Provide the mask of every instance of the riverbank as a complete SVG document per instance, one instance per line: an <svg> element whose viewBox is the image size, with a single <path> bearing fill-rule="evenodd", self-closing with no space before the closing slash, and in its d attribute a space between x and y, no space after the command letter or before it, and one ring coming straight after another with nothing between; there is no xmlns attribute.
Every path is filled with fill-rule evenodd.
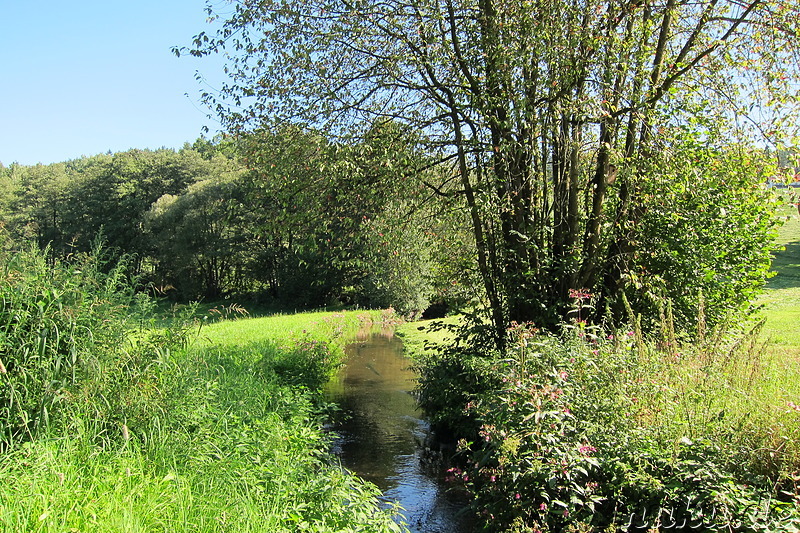
<svg viewBox="0 0 800 533"><path fill-rule="evenodd" d="M789 212L778 241L785 248L776 252L773 268L777 271L758 303L763 306L749 328L738 332L706 332L690 343L673 329L666 315L660 331L646 338L635 324L624 330L606 331L577 324L567 325L560 336L547 335L523 324L511 330L511 349L501 356L484 347L461 346L421 352L427 341L442 341L449 333L442 329L429 334L424 327L438 322L403 325L399 332L421 366L421 402L445 424L458 428L467 439L461 450L465 468L453 477L473 494L475 509L488 531L543 531L669 530L679 523L692 530L800 531L800 378L800 218Z"/></svg>
<svg viewBox="0 0 800 533"><path fill-rule="evenodd" d="M346 339L366 323L388 318L379 312L323 313L217 322L202 326L196 339L185 349L162 350L152 355L144 370L132 359L125 363L137 376L119 389L112 384L96 385L94 394L107 397L111 405L121 401L114 419L98 411L93 415L73 405L75 415L67 427L14 446L0 455L0 529L5 532L234 532L361 531L381 533L400 530L373 486L342 470L328 455L328 437L323 433L320 388L339 364ZM196 323L191 321L191 335L198 331ZM97 397L81 403L97 405Z"/></svg>

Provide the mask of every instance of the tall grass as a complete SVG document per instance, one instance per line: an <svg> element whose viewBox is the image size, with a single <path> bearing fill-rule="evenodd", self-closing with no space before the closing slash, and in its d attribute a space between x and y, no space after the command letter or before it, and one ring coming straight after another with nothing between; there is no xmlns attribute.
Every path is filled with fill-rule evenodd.
<svg viewBox="0 0 800 533"><path fill-rule="evenodd" d="M47 262L36 250L8 253L2 257L2 372L0 376L0 418L4 448L0 453L0 530L10 532L35 531L223 531L227 532L362 531L400 531L391 511L379 505L377 489L342 470L327 452L327 439L322 430L323 408L316 389L341 362L342 342L368 315L353 313L229 321L197 321L191 308L165 322L146 315L154 306L142 297L134 298L120 269L86 268L98 262L90 256L64 264Z"/></svg>
<svg viewBox="0 0 800 533"><path fill-rule="evenodd" d="M24 440L29 440L48 428L55 413L64 402L66 392L80 381L96 375L97 369L124 338L124 314L131 299L122 267L107 269L99 253L77 256L68 264L53 266L49 264L44 253L32 248L0 252L0 448Z"/></svg>

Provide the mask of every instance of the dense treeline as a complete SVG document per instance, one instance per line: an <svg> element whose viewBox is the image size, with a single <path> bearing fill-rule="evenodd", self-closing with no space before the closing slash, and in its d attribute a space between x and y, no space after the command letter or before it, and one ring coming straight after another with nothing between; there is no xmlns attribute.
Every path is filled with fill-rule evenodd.
<svg viewBox="0 0 800 533"><path fill-rule="evenodd" d="M319 134L290 130L258 133L237 142L202 139L179 150L138 150L100 155L54 164L0 168L3 191L0 201L0 220L13 241L33 240L54 259L66 259L77 253L89 251L99 238L113 262L125 255L131 263L131 274L145 287L178 299L248 298L282 307L313 307L337 303L377 307L393 306L404 313L420 313L433 301L454 303L462 298L459 288L469 281L469 270L461 267L468 260L457 220L440 201L434 210L420 179L426 162L416 151L413 138L385 126L357 145L335 145Z"/></svg>
<svg viewBox="0 0 800 533"><path fill-rule="evenodd" d="M335 143L320 133L289 126L279 130L263 129L236 139L200 140L179 150L132 150L47 165L0 167L0 221L13 242L32 240L55 260L90 250L100 239L112 262L125 255L140 286L178 300L238 298L283 308L309 308L339 304L394 308L406 315L417 315L433 303L453 309L477 297L477 303L490 303L483 288L463 196L445 167L433 160L418 137L394 123L377 123L367 135L348 144ZM640 250L628 255L629 270L614 278L626 287L626 297L634 310L652 318L670 301L678 324L693 329L698 302L704 301L709 327L743 311L766 279L775 227L775 197L761 185L766 176L778 176L772 156L740 147L705 145L686 140L667 156L671 162L653 170L648 188L638 204L640 223L628 227ZM594 300L596 320L609 317L602 300Z"/></svg>

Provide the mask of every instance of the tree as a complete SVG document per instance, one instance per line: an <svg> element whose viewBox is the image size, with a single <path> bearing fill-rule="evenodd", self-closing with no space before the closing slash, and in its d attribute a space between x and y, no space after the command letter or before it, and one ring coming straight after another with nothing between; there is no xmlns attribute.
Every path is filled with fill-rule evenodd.
<svg viewBox="0 0 800 533"><path fill-rule="evenodd" d="M166 194L156 201L145 218L145 229L153 242L158 263L156 270L161 285L174 285L185 299L204 297L214 299L248 287L244 273L249 254L244 205L245 191L238 172L230 172L224 175L209 176L194 183L181 195Z"/></svg>
<svg viewBox="0 0 800 533"><path fill-rule="evenodd" d="M7 212L3 218L12 234L33 239L40 246L47 246L55 241L60 245L63 237L63 219L68 209L67 189L69 180L64 163L27 166L12 165L9 174L9 181L4 200ZM64 249L60 246L55 253L62 253Z"/></svg>
<svg viewBox="0 0 800 533"><path fill-rule="evenodd" d="M268 284L272 298L302 306L317 306L331 303L394 306L405 311L420 311L426 300L424 293L432 289L421 280L426 276L421 253L423 247L414 207L406 203L423 191L419 183L409 177L422 163L414 151L414 138L391 124L377 125L360 143L332 143L322 134L291 127L259 130L243 138L241 144L251 183L248 204L256 225L254 246L261 258L261 277ZM398 228L390 248L380 230L400 217L405 229ZM396 268L403 261L416 263L417 277L405 275Z"/></svg>
<svg viewBox="0 0 800 533"><path fill-rule="evenodd" d="M668 170L653 176L649 162L653 155L673 150L672 131L689 131L699 139L721 130L739 143L749 135L738 120L745 117L764 134L791 133L773 126L790 124L799 103L789 97L798 72L796 0L607 0L468 1L460 0L316 0L299 3L238 0L216 34L199 33L190 48L174 51L196 55L225 52L230 80L219 92L202 95L234 133L271 121L293 121L346 137L383 118L427 134L442 164L451 165L450 180L457 182L472 222L477 260L499 345L508 322L534 320L548 326L567 316L570 290L585 289L595 295L599 309L614 309L632 285L626 282L640 248L641 199Z"/></svg>

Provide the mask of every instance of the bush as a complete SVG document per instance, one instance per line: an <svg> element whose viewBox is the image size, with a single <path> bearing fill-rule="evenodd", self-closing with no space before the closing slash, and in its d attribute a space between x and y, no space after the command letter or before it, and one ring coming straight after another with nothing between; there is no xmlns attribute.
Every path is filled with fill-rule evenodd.
<svg viewBox="0 0 800 533"><path fill-rule="evenodd" d="M757 345L750 334L736 339L719 334L695 346L679 345L667 326L662 328L667 336L645 341L637 327L609 334L576 322L557 335L543 334L530 325L516 325L509 330L509 350L504 358L483 353L481 366L461 359L439 397L426 379L422 383L425 400L460 401L461 417L455 404L447 407L452 420L476 421L477 439L468 431L459 445L464 464L453 472L473 495L475 509L487 531L638 531L650 528L666 531L729 528L736 531L784 531L800 523L800 499L795 476L800 466L800 421L760 416L765 400L759 393ZM442 356L430 359L439 373L453 360Z"/></svg>

